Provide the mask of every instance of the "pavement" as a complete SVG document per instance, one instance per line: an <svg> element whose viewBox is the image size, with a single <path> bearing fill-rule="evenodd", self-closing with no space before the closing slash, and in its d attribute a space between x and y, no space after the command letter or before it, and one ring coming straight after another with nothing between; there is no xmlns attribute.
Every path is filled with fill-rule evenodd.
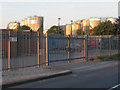
<svg viewBox="0 0 120 90"><path fill-rule="evenodd" d="M76 61L69 63L65 62L55 63L51 63L51 65L46 67L38 68L29 68L25 69L17 70L2 72L2 88L5 88L18 85L34 81L37 81L51 78L64 75L71 74L73 70L73 74L74 73L74 69L76 69L78 71L79 68L81 72L82 71L87 70L90 68L88 67L94 66L94 67L98 65L101 67L104 67L100 65L104 64L102 65L107 66L107 64L110 65L108 64L115 62L113 61L109 61L105 62L101 61L91 62L81 62L80 60L76 60ZM116 61L115 63L117 63Z"/></svg>
<svg viewBox="0 0 120 90"><path fill-rule="evenodd" d="M54 77L60 76L62 75L66 75L72 73L71 70L60 68L49 66L48 67L38 68L33 68L25 69L10 71L2 72L2 88L7 88L7 87L16 85L26 83L28 82L40 80L47 79Z"/></svg>
<svg viewBox="0 0 120 90"><path fill-rule="evenodd" d="M64 67L62 66L69 68L71 71L72 69L72 74L70 74L53 78L44 80L34 81L36 82L31 82L23 84L10 87L9 88L8 90L11 89L11 90L14 89L20 89L18 88L22 89L27 88L34 89L39 88L43 89L41 88L79 88L85 90L83 89L89 90L89 88L95 90L107 90L109 89L114 90L114 89L110 89L112 88L118 86L120 83L118 79L119 74L118 69L119 66L118 61L103 61L99 62L90 62L76 63L66 64L66 65L64 64L58 67ZM115 89L115 90L118 90L117 89ZM119 90L120 90L120 89L118 89Z"/></svg>

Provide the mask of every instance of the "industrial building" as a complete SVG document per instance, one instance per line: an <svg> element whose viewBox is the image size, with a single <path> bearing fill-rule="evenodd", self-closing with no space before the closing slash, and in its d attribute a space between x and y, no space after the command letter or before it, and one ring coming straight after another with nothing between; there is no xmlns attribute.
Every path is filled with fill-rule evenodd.
<svg viewBox="0 0 120 90"><path fill-rule="evenodd" d="M29 38L33 36L30 36L29 36L31 32L29 30L25 30L21 32L19 32L19 35L23 37L19 37L18 35L18 31L14 32L16 31L9 29L0 29L2 37L2 40L0 41L0 45L3 45L1 46L2 50L2 58L8 58L8 38L9 40L8 36L9 34L13 37L10 37L10 49L11 47L10 56L12 58L14 58L18 56L27 55L36 54L37 52L36 44L37 42L36 38ZM35 36L37 36L37 32L34 32L33 30L32 35ZM40 48L42 47L41 45Z"/></svg>

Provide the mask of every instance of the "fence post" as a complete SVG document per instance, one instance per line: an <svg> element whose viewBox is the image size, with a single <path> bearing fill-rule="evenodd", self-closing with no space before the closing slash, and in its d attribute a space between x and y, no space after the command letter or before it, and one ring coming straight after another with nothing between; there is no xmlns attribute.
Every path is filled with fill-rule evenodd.
<svg viewBox="0 0 120 90"><path fill-rule="evenodd" d="M17 57L19 54L19 45L18 47L19 43L19 29L17 32Z"/></svg>
<svg viewBox="0 0 120 90"><path fill-rule="evenodd" d="M109 37L109 54L111 57L111 37L109 35L108 39Z"/></svg>
<svg viewBox="0 0 120 90"><path fill-rule="evenodd" d="M96 36L94 37L95 41L95 47L94 47L96 50Z"/></svg>
<svg viewBox="0 0 120 90"><path fill-rule="evenodd" d="M120 36L119 35L115 36L117 37L117 50L118 50L117 54L120 54L120 45L119 47L120 43Z"/></svg>
<svg viewBox="0 0 120 90"><path fill-rule="evenodd" d="M68 37L68 63L70 63L70 34Z"/></svg>
<svg viewBox="0 0 120 90"><path fill-rule="evenodd" d="M40 56L39 49L40 49L39 44L39 38L40 40L39 36L39 32L37 32L37 66L39 69L40 65L40 61L39 54Z"/></svg>
<svg viewBox="0 0 120 90"><path fill-rule="evenodd" d="M49 45L48 34L46 32L46 66L49 66Z"/></svg>
<svg viewBox="0 0 120 90"><path fill-rule="evenodd" d="M83 60L86 60L86 45L85 47L86 43L85 40L86 42L86 36L83 38L85 38L84 41L84 55L85 59Z"/></svg>
<svg viewBox="0 0 120 90"><path fill-rule="evenodd" d="M10 31L9 29L8 36L8 71L10 71Z"/></svg>
<svg viewBox="0 0 120 90"><path fill-rule="evenodd" d="M86 55L85 54L86 58L85 56L87 63L88 61L88 35L86 36L85 45L85 53Z"/></svg>
<svg viewBox="0 0 120 90"><path fill-rule="evenodd" d="M98 56L98 52L97 41L97 36L95 36L95 51L97 56Z"/></svg>
<svg viewBox="0 0 120 90"><path fill-rule="evenodd" d="M88 61L88 35L87 35L83 38L85 38L84 43L84 55L85 59L84 60Z"/></svg>
<svg viewBox="0 0 120 90"><path fill-rule="evenodd" d="M102 36L100 34L100 55L101 57L101 53L102 45Z"/></svg>

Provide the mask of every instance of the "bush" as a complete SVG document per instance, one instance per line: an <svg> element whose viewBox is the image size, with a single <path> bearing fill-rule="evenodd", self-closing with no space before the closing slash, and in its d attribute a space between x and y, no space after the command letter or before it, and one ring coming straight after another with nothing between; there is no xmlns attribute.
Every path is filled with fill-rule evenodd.
<svg viewBox="0 0 120 90"><path fill-rule="evenodd" d="M90 61L96 60L94 58L90 58Z"/></svg>

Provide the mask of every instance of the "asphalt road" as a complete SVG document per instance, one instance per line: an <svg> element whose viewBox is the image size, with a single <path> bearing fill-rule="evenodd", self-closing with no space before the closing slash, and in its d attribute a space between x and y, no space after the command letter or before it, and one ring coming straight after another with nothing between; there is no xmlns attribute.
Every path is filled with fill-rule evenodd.
<svg viewBox="0 0 120 90"><path fill-rule="evenodd" d="M75 63L64 66L65 67L66 67L72 70L73 72L72 74L59 77L54 78L41 81L32 82L21 85L15 86L10 88L107 88L106 90L113 87L114 86L119 84L120 82L118 82L119 78L118 77L119 74L118 70L119 66L118 62L110 61L106 61L108 62L104 62L86 63L78 64L80 63Z"/></svg>

